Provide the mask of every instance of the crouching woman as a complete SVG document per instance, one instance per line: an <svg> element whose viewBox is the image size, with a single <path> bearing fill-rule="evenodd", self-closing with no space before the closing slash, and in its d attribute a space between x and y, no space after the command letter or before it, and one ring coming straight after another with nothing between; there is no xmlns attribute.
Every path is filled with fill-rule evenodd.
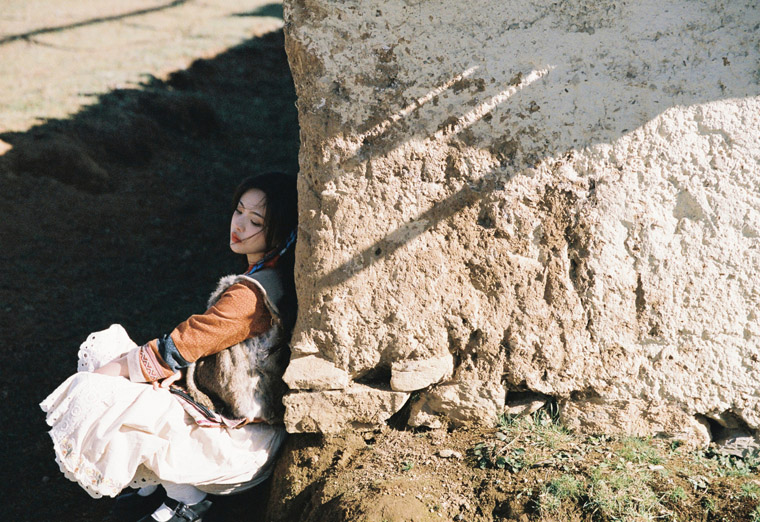
<svg viewBox="0 0 760 522"><path fill-rule="evenodd" d="M93 497L121 495L116 505L122 516L141 521L200 521L212 504L207 494L227 494L243 491L265 480L271 474L274 458L285 436L282 420L283 373L289 357L287 345L296 310L293 276L294 245L297 222L295 179L280 173L270 173L246 179L235 192L229 238L231 251L246 256L248 268L243 274L223 277L209 299L209 309L182 322L171 333L137 347L119 324L90 335L80 348L78 370L42 402L58 462L65 476L76 482ZM128 487L138 491L124 494Z"/></svg>

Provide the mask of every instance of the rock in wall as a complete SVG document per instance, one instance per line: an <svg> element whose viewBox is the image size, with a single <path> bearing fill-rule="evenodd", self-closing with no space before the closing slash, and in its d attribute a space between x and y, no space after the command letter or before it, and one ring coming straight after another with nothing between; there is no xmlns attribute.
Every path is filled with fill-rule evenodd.
<svg viewBox="0 0 760 522"><path fill-rule="evenodd" d="M435 426L442 422L493 421L513 397L531 392L556 398L566 422L577 429L675 435L699 444L710 439L709 427L760 429L760 276L760 9L754 1L488 0L388 0L285 0L286 46L297 90L301 139L299 193L301 198L297 277L300 309L285 379L292 391L286 398L289 431L335 431L343 427L383 422L409 400L409 424Z"/></svg>

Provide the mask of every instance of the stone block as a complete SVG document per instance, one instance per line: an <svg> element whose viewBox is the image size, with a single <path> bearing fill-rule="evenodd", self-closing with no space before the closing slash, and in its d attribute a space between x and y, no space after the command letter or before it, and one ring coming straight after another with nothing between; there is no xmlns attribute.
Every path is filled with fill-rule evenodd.
<svg viewBox="0 0 760 522"><path fill-rule="evenodd" d="M432 388L411 405L409 424L416 427L423 426L433 428L445 427L449 422L458 425L470 422L495 424L504 403L505 393L503 387L489 382L477 381L467 381L442 384Z"/></svg>
<svg viewBox="0 0 760 522"><path fill-rule="evenodd" d="M563 425L580 433L599 433L621 435L671 437L682 441L692 447L703 447L710 443L710 430L706 422L689 415L684 411L673 405L633 399L625 400L599 399L564 401L560 404L560 420Z"/></svg>
<svg viewBox="0 0 760 522"><path fill-rule="evenodd" d="M393 390L404 391L411 391L420 390L437 383L451 376L454 364L452 355L448 354L445 356L419 360L406 360L394 361L391 366L391 376L390 385Z"/></svg>
<svg viewBox="0 0 760 522"><path fill-rule="evenodd" d="M285 372L283 379L290 389L297 390L337 390L346 388L350 381L348 373L338 368L331 362L317 356L304 356L306 357L292 358Z"/></svg>
<svg viewBox="0 0 760 522"><path fill-rule="evenodd" d="M283 400L286 408L285 425L288 432L293 433L309 432L336 433L345 429L361 427L365 428L383 424L404 405L409 397L408 393L354 383L345 390L305 391L287 394Z"/></svg>

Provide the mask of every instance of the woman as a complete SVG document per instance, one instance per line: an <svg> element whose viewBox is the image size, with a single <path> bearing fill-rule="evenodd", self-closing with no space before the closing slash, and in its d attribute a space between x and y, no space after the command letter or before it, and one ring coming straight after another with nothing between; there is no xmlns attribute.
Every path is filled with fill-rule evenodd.
<svg viewBox="0 0 760 522"><path fill-rule="evenodd" d="M92 497L114 496L127 486L142 488L136 495L124 495L122 505L157 496L161 484L168 498L153 512L140 521L199 521L211 505L206 493L225 494L244 490L261 482L271 473L274 457L286 434L282 425L282 374L288 359L287 342L296 312L293 269L297 208L294 178L280 173L270 173L247 179L236 189L230 231L230 249L246 256L248 268L244 274L223 277L210 299L208 310L181 323L171 333L137 347L118 324L89 336L79 351L79 369L41 403L51 430L57 460L65 476L79 483Z"/></svg>

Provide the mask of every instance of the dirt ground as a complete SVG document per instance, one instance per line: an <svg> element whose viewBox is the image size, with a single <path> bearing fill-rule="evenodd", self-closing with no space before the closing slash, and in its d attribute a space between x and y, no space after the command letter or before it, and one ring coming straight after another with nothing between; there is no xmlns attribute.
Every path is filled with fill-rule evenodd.
<svg viewBox="0 0 760 522"><path fill-rule="evenodd" d="M487 522L500 521L529 522L638 522L671 521L757 522L760 518L760 457L735 459L715 454L712 449L698 450L687 448L672 440L576 435L561 427L545 409L521 419L502 418L497 427L465 426L456 429L406 430L389 426L361 432L348 431L332 437L301 436L290 439L274 473L269 515L273 522L334 522L424 522L447 521Z"/></svg>
<svg viewBox="0 0 760 522"><path fill-rule="evenodd" d="M107 520L111 499L94 500L58 472L39 402L75 369L78 346L89 333L120 322L138 344L167 332L187 316L202 309L219 276L239 270L241 261L227 250L230 196L237 183L248 174L273 169L296 172L299 139L294 91L283 46L281 6L259 1L98 1L9 0L0 13L0 295L0 339L2 343L0 390L7 410L1 436L4 520ZM256 520L262 509L261 491L223 501L232 518Z"/></svg>

